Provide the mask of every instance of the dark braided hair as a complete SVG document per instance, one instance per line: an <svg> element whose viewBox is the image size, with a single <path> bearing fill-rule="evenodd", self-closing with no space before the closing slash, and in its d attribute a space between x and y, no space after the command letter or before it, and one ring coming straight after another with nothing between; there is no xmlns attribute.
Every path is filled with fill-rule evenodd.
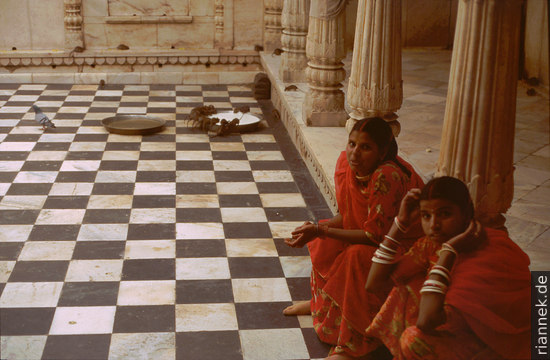
<svg viewBox="0 0 550 360"><path fill-rule="evenodd" d="M399 161L397 157L398 151L398 146L390 126L385 120L379 117L371 117L362 119L356 122L351 131L365 132L376 144L380 150L387 149L386 155L382 160L382 162L390 161L394 163L409 177L411 176L411 171Z"/></svg>

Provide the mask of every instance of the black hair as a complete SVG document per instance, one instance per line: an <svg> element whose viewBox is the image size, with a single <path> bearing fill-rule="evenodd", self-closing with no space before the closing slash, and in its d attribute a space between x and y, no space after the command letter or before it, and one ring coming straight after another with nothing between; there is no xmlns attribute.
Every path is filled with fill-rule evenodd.
<svg viewBox="0 0 550 360"><path fill-rule="evenodd" d="M467 186L460 180L456 178L448 176L443 176L441 177L433 178L425 185L421 192L420 199L421 200L442 199L447 200L458 206L467 219L470 220L474 217L474 207Z"/></svg>
<svg viewBox="0 0 550 360"><path fill-rule="evenodd" d="M409 177L411 176L411 171L399 161L397 157L398 151L398 147L390 125L383 119L379 117L372 117L368 118L363 118L355 123L351 131L366 132L380 150L387 149L386 155L382 160L382 162L391 161L394 163Z"/></svg>

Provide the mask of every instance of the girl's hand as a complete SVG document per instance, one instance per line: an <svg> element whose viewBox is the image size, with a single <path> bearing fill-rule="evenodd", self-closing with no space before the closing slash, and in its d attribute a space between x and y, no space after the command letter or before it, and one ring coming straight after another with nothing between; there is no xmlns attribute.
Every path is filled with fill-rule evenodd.
<svg viewBox="0 0 550 360"><path fill-rule="evenodd" d="M304 224L296 228L291 234L292 238L288 238L284 240L287 245L291 247L297 248L301 248L306 244L314 239L317 235L318 230L317 225L307 221Z"/></svg>
<svg viewBox="0 0 550 360"><path fill-rule="evenodd" d="M468 252L474 250L479 244L480 240L480 236L482 228L481 224L477 220L472 220L469 225L464 232L455 236L446 242L450 245L459 253Z"/></svg>
<svg viewBox="0 0 550 360"><path fill-rule="evenodd" d="M397 216L399 220L403 225L403 226L408 227L419 219L420 214L419 201L421 190L417 188L415 188L408 191L401 201L400 208Z"/></svg>

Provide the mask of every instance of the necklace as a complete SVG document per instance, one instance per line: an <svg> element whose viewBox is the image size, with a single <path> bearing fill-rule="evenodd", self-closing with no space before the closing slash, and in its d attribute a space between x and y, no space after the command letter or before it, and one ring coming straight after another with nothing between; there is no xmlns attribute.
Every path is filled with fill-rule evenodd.
<svg viewBox="0 0 550 360"><path fill-rule="evenodd" d="M358 181L363 182L367 181L369 180L371 175L370 174L368 175L363 176L355 175L355 176Z"/></svg>

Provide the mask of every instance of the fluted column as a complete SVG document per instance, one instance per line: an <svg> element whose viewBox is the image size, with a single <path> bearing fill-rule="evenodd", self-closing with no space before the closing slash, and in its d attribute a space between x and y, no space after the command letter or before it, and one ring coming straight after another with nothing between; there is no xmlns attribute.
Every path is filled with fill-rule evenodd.
<svg viewBox="0 0 550 360"><path fill-rule="evenodd" d="M400 128L397 118L396 112L401 106L403 98L401 48L401 0L359 0L358 6L351 73L349 79L347 94L347 100L352 111L346 127L350 130L356 121L369 116L379 116L390 122L395 135L398 135Z"/></svg>
<svg viewBox="0 0 550 360"><path fill-rule="evenodd" d="M263 43L264 51L270 52L277 48L281 48L281 36L282 30L281 19L281 15L283 7L283 0L264 0L264 36Z"/></svg>
<svg viewBox="0 0 550 360"><path fill-rule="evenodd" d="M501 213L505 213L510 206L513 196L513 156L519 50L519 41L522 0L461 0L459 6L446 107L437 175L447 175L456 177L464 181L469 187L478 217L484 224L494 227L503 227L505 220Z"/></svg>
<svg viewBox="0 0 550 360"><path fill-rule="evenodd" d="M283 28L282 33L281 40L283 52L281 56L280 76L284 82L305 82L305 71L308 61L306 54L306 38L308 30L309 16L310 0L284 0L281 22Z"/></svg>
<svg viewBox="0 0 550 360"><path fill-rule="evenodd" d="M306 76L309 87L303 106L303 118L308 126L344 126L347 118L344 105L345 97L342 89L342 82L345 78L345 72L342 61L346 54L344 41L345 29L345 0L314 0L311 7L306 48L306 53L309 60Z"/></svg>
<svg viewBox="0 0 550 360"><path fill-rule="evenodd" d="M81 0L64 0L64 15L65 37L65 49L71 51L78 48L84 49L84 45L82 29L81 2Z"/></svg>

